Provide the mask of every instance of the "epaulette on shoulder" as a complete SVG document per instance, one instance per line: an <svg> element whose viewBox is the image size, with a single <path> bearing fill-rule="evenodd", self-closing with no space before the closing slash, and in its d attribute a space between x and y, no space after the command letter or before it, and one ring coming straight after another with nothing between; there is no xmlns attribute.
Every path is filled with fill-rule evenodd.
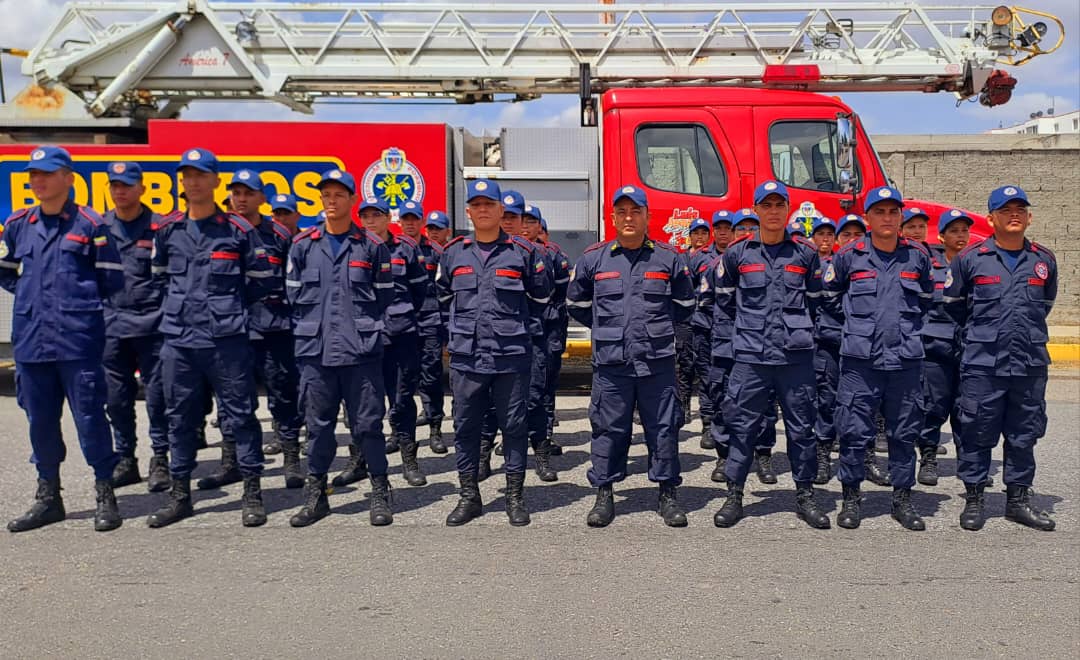
<svg viewBox="0 0 1080 660"><path fill-rule="evenodd" d="M929 249L920 242L901 237L900 240L900 245L903 245L916 248L918 250L928 257L932 256L931 255Z"/></svg>
<svg viewBox="0 0 1080 660"><path fill-rule="evenodd" d="M382 245L386 243L377 235L373 232L369 231L363 227L359 227L360 235L365 236L370 240L376 245Z"/></svg>
<svg viewBox="0 0 1080 660"><path fill-rule="evenodd" d="M834 256L854 250L859 243L862 243L862 239L858 239L856 240L852 240L843 246L838 249Z"/></svg>
<svg viewBox="0 0 1080 660"><path fill-rule="evenodd" d="M21 219L27 217L30 211L30 206L19 210L10 215L4 223L4 227L10 226L11 223Z"/></svg>
<svg viewBox="0 0 1080 660"><path fill-rule="evenodd" d="M241 216L233 213L228 213L226 216L229 222L240 230L245 233L252 231L254 228L248 221Z"/></svg>
<svg viewBox="0 0 1080 660"><path fill-rule="evenodd" d="M445 248L437 243L433 241L428 240L428 245L437 253L441 254L444 252Z"/></svg>
<svg viewBox="0 0 1080 660"><path fill-rule="evenodd" d="M151 230L156 231L160 230L179 221L183 220L184 214L180 211L175 211L159 219L156 223L151 223Z"/></svg>
<svg viewBox="0 0 1080 660"><path fill-rule="evenodd" d="M312 226L303 230L291 239L293 243L297 243L312 236L315 232L318 226Z"/></svg>
<svg viewBox="0 0 1080 660"><path fill-rule="evenodd" d="M461 235L456 237L447 243L444 248L444 251L449 249L452 246L459 243L467 244L468 240L468 237L464 235Z"/></svg>
<svg viewBox="0 0 1080 660"><path fill-rule="evenodd" d="M88 220L94 228L98 227L102 222L101 217L91 208L79 205L81 206L77 206L79 214Z"/></svg>
<svg viewBox="0 0 1080 660"><path fill-rule="evenodd" d="M287 227L286 227L281 223L275 220L270 219L272 230L273 228L274 233L284 240L289 241L291 238L291 234Z"/></svg>
<svg viewBox="0 0 1080 660"><path fill-rule="evenodd" d="M584 253L588 253L603 248L608 242L599 242L587 247L584 251Z"/></svg>
<svg viewBox="0 0 1080 660"><path fill-rule="evenodd" d="M792 235L792 240L796 243L809 248L815 251L817 250L816 246L813 242L806 238L800 235Z"/></svg>
<svg viewBox="0 0 1080 660"><path fill-rule="evenodd" d="M729 249L733 246L738 243L749 239L753 235L752 231L751 233L747 233L740 236L736 238L729 242L728 247Z"/></svg>
<svg viewBox="0 0 1080 660"><path fill-rule="evenodd" d="M509 239L513 242L525 248L530 252L535 252L536 246L526 239L520 236L513 236Z"/></svg>
<svg viewBox="0 0 1080 660"><path fill-rule="evenodd" d="M977 248L983 245L986 239L981 239L968 244L963 250L961 250L957 255L957 257L961 257L971 252Z"/></svg>
<svg viewBox="0 0 1080 660"><path fill-rule="evenodd" d="M662 247L670 251L681 255L685 253L680 250L675 246L663 241L660 241L649 239L654 245Z"/></svg>
<svg viewBox="0 0 1080 660"><path fill-rule="evenodd" d="M1056 264L1056 256L1053 251L1041 244L1031 240L1031 247L1033 252L1042 253L1046 253Z"/></svg>
<svg viewBox="0 0 1080 660"><path fill-rule="evenodd" d="M558 251L561 252L563 251L561 247L556 243L551 241L547 241L546 245L553 249Z"/></svg>
<svg viewBox="0 0 1080 660"><path fill-rule="evenodd" d="M397 239L412 247L417 248L419 247L418 243L410 237L404 234L397 235Z"/></svg>

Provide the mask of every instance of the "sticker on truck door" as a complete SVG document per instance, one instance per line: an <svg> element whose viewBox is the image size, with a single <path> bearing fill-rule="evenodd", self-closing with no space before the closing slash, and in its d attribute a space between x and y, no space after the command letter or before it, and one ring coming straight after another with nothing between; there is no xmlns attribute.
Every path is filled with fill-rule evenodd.
<svg viewBox="0 0 1080 660"><path fill-rule="evenodd" d="M669 235L668 243L679 248L685 249L689 247L689 228L691 223L700 217L698 210L692 207L685 209L673 209L671 215L663 227L662 230Z"/></svg>

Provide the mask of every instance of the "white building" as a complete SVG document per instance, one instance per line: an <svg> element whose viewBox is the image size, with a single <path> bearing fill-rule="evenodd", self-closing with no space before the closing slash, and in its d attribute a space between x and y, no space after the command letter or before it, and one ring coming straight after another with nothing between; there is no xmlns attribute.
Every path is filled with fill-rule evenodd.
<svg viewBox="0 0 1080 660"><path fill-rule="evenodd" d="M986 131L990 134L1031 134L1035 135L1052 134L1080 134L1080 109L1059 115L1044 115L1040 111L1039 115L1019 124Z"/></svg>

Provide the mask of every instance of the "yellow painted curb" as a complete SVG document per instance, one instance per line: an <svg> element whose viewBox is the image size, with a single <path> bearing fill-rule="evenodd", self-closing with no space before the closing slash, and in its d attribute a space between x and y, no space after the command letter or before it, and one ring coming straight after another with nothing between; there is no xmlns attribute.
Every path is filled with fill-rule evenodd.
<svg viewBox="0 0 1080 660"><path fill-rule="evenodd" d="M1080 362L1080 344L1076 343L1052 343L1047 345L1048 351L1053 363L1058 364L1070 362Z"/></svg>
<svg viewBox="0 0 1080 660"><path fill-rule="evenodd" d="M1050 343L1048 348L1052 361L1058 364L1070 362L1080 362L1080 343ZM564 357L587 357L591 355L591 345L590 340L576 339L567 341L567 348Z"/></svg>

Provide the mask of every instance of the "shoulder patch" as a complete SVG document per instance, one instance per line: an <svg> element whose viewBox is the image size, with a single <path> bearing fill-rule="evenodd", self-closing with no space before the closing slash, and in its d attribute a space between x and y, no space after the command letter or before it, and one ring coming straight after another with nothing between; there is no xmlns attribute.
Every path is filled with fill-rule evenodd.
<svg viewBox="0 0 1080 660"><path fill-rule="evenodd" d="M836 255L854 250L860 242L859 240L853 240L848 243L837 250Z"/></svg>
<svg viewBox="0 0 1080 660"><path fill-rule="evenodd" d="M929 249L917 241L909 241L905 241L908 246L913 247L917 249L929 258L931 255Z"/></svg>
<svg viewBox="0 0 1080 660"><path fill-rule="evenodd" d="M312 226L305 229L291 239L293 243L297 243L312 236L315 232L318 226Z"/></svg>
<svg viewBox="0 0 1080 660"><path fill-rule="evenodd" d="M8 226L11 222L18 220L27 216L30 211L30 207L27 207L15 212L8 217L3 226Z"/></svg>
<svg viewBox="0 0 1080 660"><path fill-rule="evenodd" d="M396 238L406 244L411 246L415 248L419 247L418 243L410 237L404 234L399 234Z"/></svg>
<svg viewBox="0 0 1080 660"><path fill-rule="evenodd" d="M465 235L459 235L447 243L444 247L444 251L448 249L452 246L456 244L461 243L467 238Z"/></svg>
<svg viewBox="0 0 1080 660"><path fill-rule="evenodd" d="M182 212L176 211L160 219L155 226L153 223L151 226L153 230L160 230L170 225L172 225L180 221L184 220L185 216Z"/></svg>
<svg viewBox="0 0 1080 660"><path fill-rule="evenodd" d="M584 250L584 254L601 248L608 244L605 242L599 242L590 246Z"/></svg>
<svg viewBox="0 0 1080 660"><path fill-rule="evenodd" d="M254 228L249 222L239 215L229 213L227 216L228 222L244 233L250 232Z"/></svg>

